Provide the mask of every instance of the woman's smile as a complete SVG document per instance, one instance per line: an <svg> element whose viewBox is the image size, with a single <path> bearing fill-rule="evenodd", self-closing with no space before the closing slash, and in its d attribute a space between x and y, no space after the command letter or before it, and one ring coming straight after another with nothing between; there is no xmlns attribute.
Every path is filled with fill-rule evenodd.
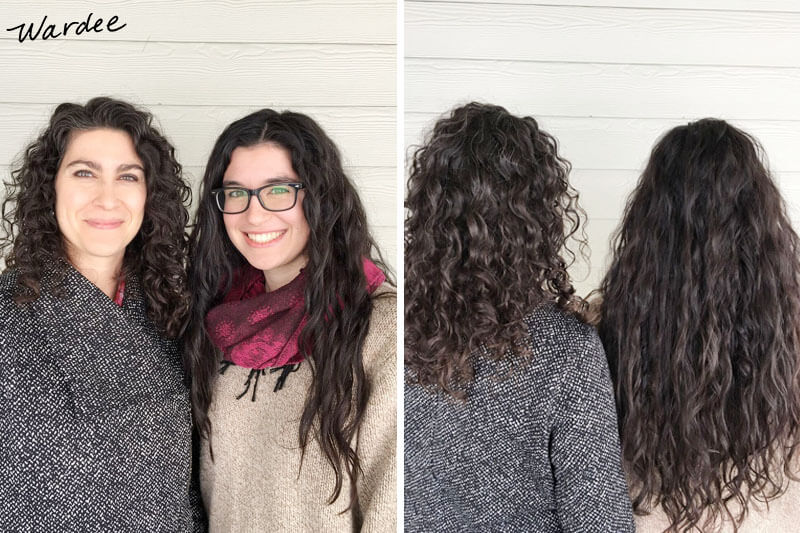
<svg viewBox="0 0 800 533"><path fill-rule="evenodd" d="M249 232L245 233L252 246L260 247L262 246L274 244L281 239L286 232L286 230L279 230L281 231L261 232L263 233Z"/></svg>

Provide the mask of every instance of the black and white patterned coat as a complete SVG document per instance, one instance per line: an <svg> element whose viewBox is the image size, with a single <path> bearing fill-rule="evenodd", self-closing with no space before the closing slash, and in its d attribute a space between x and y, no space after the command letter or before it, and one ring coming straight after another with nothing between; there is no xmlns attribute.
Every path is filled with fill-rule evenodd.
<svg viewBox="0 0 800 533"><path fill-rule="evenodd" d="M603 348L594 329L548 304L540 307L525 319L529 334L524 340L531 353L530 362L508 357L496 362L480 354L474 358L475 379L466 389L467 399L462 402L416 385L405 384L405 532L525 532L626 533L634 531L632 510L622 469L612 386Z"/></svg>
<svg viewBox="0 0 800 533"><path fill-rule="evenodd" d="M21 309L12 300L16 272L8 271L0 276L0 501L0 531L65 532L160 531L181 532L201 529L191 477L192 453L190 403L175 344L160 339L146 317L138 280L129 278L122 308L71 267L63 284L65 291L60 299L45 288L38 300Z"/></svg>

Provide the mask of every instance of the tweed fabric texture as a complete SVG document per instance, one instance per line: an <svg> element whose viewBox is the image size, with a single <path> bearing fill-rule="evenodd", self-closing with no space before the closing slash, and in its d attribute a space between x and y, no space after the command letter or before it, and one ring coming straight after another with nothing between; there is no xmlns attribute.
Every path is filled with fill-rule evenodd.
<svg viewBox="0 0 800 533"><path fill-rule="evenodd" d="M257 532L351 532L360 530L364 532L394 532L396 527L396 296L390 286L383 284L373 294L373 308L363 350L363 363L372 391L357 437L356 447L363 471L358 483L359 509L343 513L349 502L350 482L345 475L341 496L331 506L326 503L334 487L334 472L315 440L310 438L302 463L298 439L299 423L312 377L309 364L303 361L297 371L289 375L282 389L272 392L276 374L265 374L253 402L250 393L237 400L250 373L249 369L233 365L215 380L213 404L208 413L212 423L211 443L215 460L210 459L208 441L203 442L201 453L201 482L203 498L208 512L211 531L246 533Z"/></svg>
<svg viewBox="0 0 800 533"><path fill-rule="evenodd" d="M0 532L180 532L204 529L196 490L190 495L192 451L190 405L176 345L161 339L147 319L139 284L134 275L128 278L122 308L115 304L87 279L70 267L63 285L64 297L56 297L49 291L52 275L43 278L41 297L22 309L11 300L17 273L8 270L0 276L0 424Z"/></svg>
<svg viewBox="0 0 800 533"><path fill-rule="evenodd" d="M548 304L544 304L526 318L529 336L523 340L532 353L529 363L514 355L494 362L483 354L474 355L474 381L466 388L467 400L461 402L429 389L407 383L405 387L405 470L405 532L461 532L465 531L506 532L630 532L634 530L631 506L622 469L612 386L603 348L594 329Z"/></svg>

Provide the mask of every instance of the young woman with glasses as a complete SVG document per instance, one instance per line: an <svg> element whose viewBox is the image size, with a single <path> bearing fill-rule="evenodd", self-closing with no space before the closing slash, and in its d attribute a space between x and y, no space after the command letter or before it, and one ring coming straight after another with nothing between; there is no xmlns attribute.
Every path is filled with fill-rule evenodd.
<svg viewBox="0 0 800 533"><path fill-rule="evenodd" d="M206 168L190 250L190 282L193 295L192 320L184 341L186 361L192 370L192 391L197 427L203 438L201 453L201 486L212 529L231 531L394 531L395 525L396 296L386 277L357 192L343 170L337 147L311 118L298 113L260 110L229 125L216 142Z"/></svg>

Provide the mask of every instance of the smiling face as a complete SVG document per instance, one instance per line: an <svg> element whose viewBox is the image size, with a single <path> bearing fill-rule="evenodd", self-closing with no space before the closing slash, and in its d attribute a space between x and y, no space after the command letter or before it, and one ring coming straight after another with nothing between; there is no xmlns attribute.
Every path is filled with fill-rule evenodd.
<svg viewBox="0 0 800 533"><path fill-rule="evenodd" d="M80 270L110 263L121 266L126 246L133 240L142 224L146 199L146 183L143 163L137 154L131 138L123 131L111 129L95 129L72 133L55 179L55 214L69 260Z"/></svg>
<svg viewBox="0 0 800 533"><path fill-rule="evenodd" d="M306 248L310 234L310 229L305 217L302 206L305 192L300 190L294 207L286 211L272 212L264 209L255 197L251 198L248 210L238 214L223 214L224 225L231 242L252 266L263 271L269 290L274 290L288 283L297 276L307 262ZM293 170L289 152L276 144L266 143L248 147L238 147L232 153L230 162L223 177L223 186L238 186L253 189L272 183L297 183L301 181Z"/></svg>

